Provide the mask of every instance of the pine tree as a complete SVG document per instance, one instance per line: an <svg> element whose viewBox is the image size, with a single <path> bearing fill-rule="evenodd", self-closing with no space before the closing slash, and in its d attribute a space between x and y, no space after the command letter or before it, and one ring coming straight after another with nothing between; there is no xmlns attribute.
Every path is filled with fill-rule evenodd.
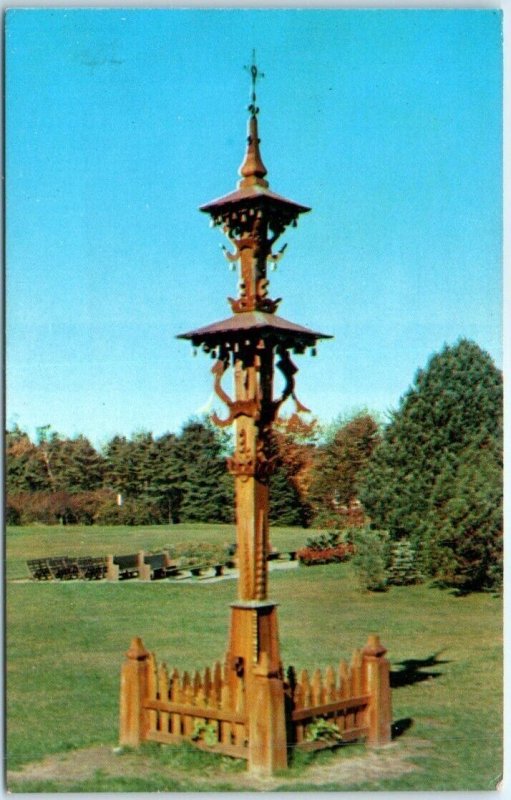
<svg viewBox="0 0 511 800"><path fill-rule="evenodd" d="M462 340L453 346L448 346L431 358L426 368L417 373L414 384L402 398L399 408L392 416L362 478L360 498L375 527L387 529L394 540L409 539L416 551L418 559L430 575L454 575L452 563L463 537L476 539L485 531L488 552L498 553L497 541L503 526L495 518L490 526L476 513L469 526L468 515L464 517L456 503L462 495L470 508L482 508L484 496L495 504L501 482L498 467L485 467L489 482L475 491L469 490L466 468L459 473L467 454L487 450L502 453L502 375L492 362L491 357L471 341ZM486 584L491 565L487 563L478 573L477 582ZM446 532L453 514L456 519L456 535L453 539ZM474 552L465 558L485 561ZM502 517L498 502L496 516Z"/></svg>
<svg viewBox="0 0 511 800"><path fill-rule="evenodd" d="M133 449L131 443L126 437L116 435L108 443L104 451L105 465L105 485L126 497L134 497L139 493L140 489L137 478L133 453Z"/></svg>
<svg viewBox="0 0 511 800"><path fill-rule="evenodd" d="M157 503L161 510L162 519L169 523L178 522L183 494L183 474L182 467L179 457L179 448L178 439L173 433L167 433L154 441L154 455L152 464L153 468L152 479L150 487L150 496Z"/></svg>
<svg viewBox="0 0 511 800"><path fill-rule="evenodd" d="M274 472L270 477L269 490L269 520L271 525L284 526L305 526L308 521L307 512L302 503L300 497L287 472L284 464L278 464Z"/></svg>
<svg viewBox="0 0 511 800"><path fill-rule="evenodd" d="M413 546L409 540L403 539L393 544L391 548L390 563L387 569L387 583L395 585L408 585L418 583L422 580L422 576L418 567L416 553Z"/></svg>
<svg viewBox="0 0 511 800"><path fill-rule="evenodd" d="M182 471L182 499L179 511L179 517L181 521L225 522L233 520L233 481L226 468L225 439L208 421L192 419L184 427L178 439L177 453Z"/></svg>
<svg viewBox="0 0 511 800"><path fill-rule="evenodd" d="M8 493L14 493L40 491L50 489L48 475L37 448L28 435L16 425L12 430L6 432L6 488Z"/></svg>
<svg viewBox="0 0 511 800"><path fill-rule="evenodd" d="M80 435L72 439L62 438L55 433L46 444L48 458L52 475L52 488L56 491L61 491L73 493L88 491L92 491L101 487L103 482L104 466L103 458L94 448L86 437Z"/></svg>

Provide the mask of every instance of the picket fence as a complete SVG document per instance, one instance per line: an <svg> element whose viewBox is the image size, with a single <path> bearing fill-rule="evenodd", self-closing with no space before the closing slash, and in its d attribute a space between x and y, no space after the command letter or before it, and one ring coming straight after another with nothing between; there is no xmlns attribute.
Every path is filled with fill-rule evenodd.
<svg viewBox="0 0 511 800"><path fill-rule="evenodd" d="M169 671L166 665L157 663L154 655L146 650L140 638L136 637L132 641L121 675L121 744L137 746L143 741L176 744L184 740L193 741L197 747L239 758L248 758L248 723L245 679L217 662L213 667L193 674L175 669ZM383 681L383 694L379 691L382 665L388 676L387 661L381 659L386 650L380 646L378 637L371 636L365 649L355 651L350 665L341 660L337 672L331 666L323 672L316 668L311 678L305 669L297 676L293 668L289 668L283 682L288 746L300 749L316 749L332 746L332 740L311 740L310 729L320 718L334 724L338 730L340 741L346 742L364 738L375 744L384 743L390 731L390 691ZM378 662L377 671L370 667Z"/></svg>

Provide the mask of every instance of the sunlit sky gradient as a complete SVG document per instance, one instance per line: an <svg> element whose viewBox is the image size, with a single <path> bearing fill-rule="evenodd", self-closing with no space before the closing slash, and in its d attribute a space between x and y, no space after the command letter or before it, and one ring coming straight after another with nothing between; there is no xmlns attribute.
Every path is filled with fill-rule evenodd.
<svg viewBox="0 0 511 800"><path fill-rule="evenodd" d="M219 250L225 238L196 207L235 188L245 144L249 79L244 69L254 47L264 77L259 86L261 148L272 190L314 209L280 241L289 243L285 257L271 278L271 297L282 297L281 316L336 336L318 347L318 358L296 357L298 397L324 421L361 406L382 413L393 407L431 354L462 336L472 338L501 364L502 194L502 70L501 15L498 11L253 10L15 9L6 13L7 245L7 421L31 432L47 422L64 435L83 433L99 445L116 433L175 431L207 402L213 385L206 356L191 357L191 347L175 335L230 315L226 297L236 292L236 279Z"/></svg>

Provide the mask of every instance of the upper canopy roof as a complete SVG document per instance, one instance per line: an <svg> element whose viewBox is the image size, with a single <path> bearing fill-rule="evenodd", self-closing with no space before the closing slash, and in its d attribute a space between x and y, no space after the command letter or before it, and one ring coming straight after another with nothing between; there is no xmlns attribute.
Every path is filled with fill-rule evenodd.
<svg viewBox="0 0 511 800"><path fill-rule="evenodd" d="M255 332L261 338L270 340L277 344L283 344L311 346L319 339L333 338L329 335L320 333L284 319L274 314L257 311L238 313L226 319L180 335L176 338L191 340L195 345L206 344L212 347L223 344L244 340L244 336L251 334L251 341Z"/></svg>
<svg viewBox="0 0 511 800"><path fill-rule="evenodd" d="M213 214L241 205L251 205L256 206L262 203L270 205L283 206L297 214L310 211L310 208L297 203L286 198L272 191L267 187L256 184L244 188L240 188L235 191L200 206L201 211Z"/></svg>

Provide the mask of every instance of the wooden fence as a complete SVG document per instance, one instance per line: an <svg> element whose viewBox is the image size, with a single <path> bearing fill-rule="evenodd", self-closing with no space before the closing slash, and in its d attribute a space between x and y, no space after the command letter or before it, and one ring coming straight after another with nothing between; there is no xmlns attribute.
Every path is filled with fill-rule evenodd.
<svg viewBox="0 0 511 800"><path fill-rule="evenodd" d="M365 691L364 670L364 659L360 650L355 650L350 666L345 661L341 661L338 670L328 666L324 674L317 668L310 679L308 670L302 670L297 681L293 668L288 670L288 679L285 685L285 693L288 703L288 713L292 722L293 742L300 749L315 749L331 746L331 741L312 740L310 728L312 723L319 718L326 720L336 726L340 741L345 742L367 737L369 733L368 710L371 699L371 695Z"/></svg>
<svg viewBox="0 0 511 800"><path fill-rule="evenodd" d="M132 641L121 675L121 698L120 743L136 747L143 741L175 743L185 740L193 741L198 747L240 758L249 758L249 719L251 701L247 694L247 681L217 662L214 667L191 675L187 672L169 671L163 663L159 666L138 637ZM287 670L287 679L283 681L288 748L313 749L333 746L334 737L316 740L310 735L321 718L337 728L339 741L343 742L364 739L373 746L390 742L391 708L389 678L389 662L384 657L386 651L376 635L371 635L364 649L355 651L350 665L341 660L337 673L331 666L322 673L318 668L311 677L304 669L297 678L293 667Z"/></svg>
<svg viewBox="0 0 511 800"><path fill-rule="evenodd" d="M248 740L245 695L245 682L243 677L234 676L217 662L212 669L206 668L203 673L196 672L192 677L187 671L180 673L175 669L169 672L165 664L157 665L153 654L146 651L141 640L136 637L132 642L121 676L121 744L136 746L142 741L154 741L162 743L178 743L185 739L194 741L198 747L240 758L248 758ZM215 743L207 744L209 734Z"/></svg>

